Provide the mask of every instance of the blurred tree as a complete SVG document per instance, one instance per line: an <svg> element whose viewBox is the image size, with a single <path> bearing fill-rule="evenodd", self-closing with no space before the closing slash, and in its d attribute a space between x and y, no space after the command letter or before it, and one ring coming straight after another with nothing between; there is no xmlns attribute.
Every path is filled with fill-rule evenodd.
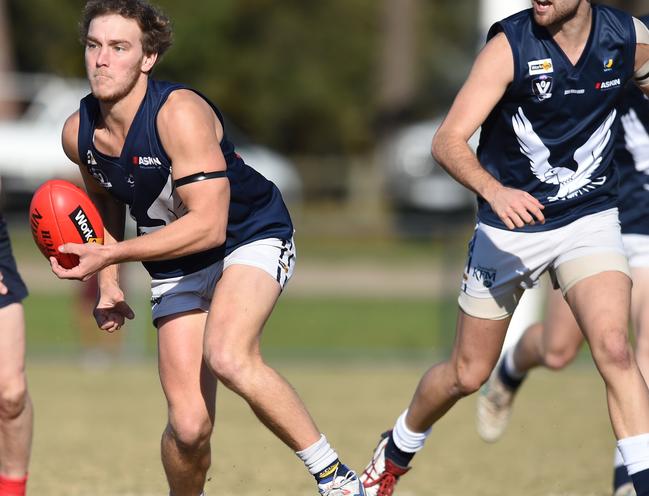
<svg viewBox="0 0 649 496"><path fill-rule="evenodd" d="M456 0L392 2L390 10L384 12L382 3L371 0L331 0L316 2L297 0L193 0L189 2L158 0L159 5L171 16L175 29L175 44L157 69L157 77L185 82L200 89L256 140L288 153L347 154L367 151L375 144L374 126L387 101L398 93L399 120L429 116L445 107L466 73L476 45L475 0ZM78 40L77 22L84 0L7 0L17 68L22 71L53 72L61 75L83 77L83 55ZM387 89L391 76L402 85L397 93ZM387 47L392 35L392 51L388 62ZM383 29L386 23L395 29ZM401 49L404 61L399 62Z"/></svg>

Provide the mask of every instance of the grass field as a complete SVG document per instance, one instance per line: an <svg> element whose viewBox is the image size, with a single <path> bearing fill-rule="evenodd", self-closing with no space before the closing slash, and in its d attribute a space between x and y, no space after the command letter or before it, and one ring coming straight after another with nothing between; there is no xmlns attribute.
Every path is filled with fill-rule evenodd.
<svg viewBox="0 0 649 496"><path fill-rule="evenodd" d="M298 245L299 259L296 277L278 305L265 330L263 345L270 362L294 384L318 423L347 463L358 470L366 463L380 432L390 427L399 413L406 407L419 378L430 363L447 353L453 338L456 284L464 254L463 243L439 244L318 240L307 240ZM32 292L25 302L28 327L28 373L36 414L34 444L29 491L37 496L146 496L168 494L159 457L159 437L165 422L165 405L158 381L155 360L155 332L148 321L145 281L138 272L131 276L138 319L110 339L122 339L124 351L118 361L93 363L84 358L79 327L91 319L76 312L75 283L55 281L24 229L12 230L16 256ZM415 458L415 469L403 479L395 496L454 495L603 496L609 494L613 440L608 423L603 388L594 369L584 360L558 376L544 371L532 377L520 395L511 429L500 443L488 446L479 440L474 428L474 399L469 397L437 424L424 451ZM242 400L223 388L219 392L216 430L213 437L213 462L207 496L315 495L314 484L295 456L259 424ZM441 280L431 286L426 280L436 276Z"/></svg>
<svg viewBox="0 0 649 496"><path fill-rule="evenodd" d="M544 372L532 377L520 397L511 427L502 442L490 446L479 440L473 426L474 397L465 400L436 426L424 451L416 457L414 470L400 483L398 496L430 495L451 496L469 494L489 496L527 495L532 496L592 496L609 494L613 439L608 426L603 390L594 370L582 364L559 375ZM164 408L154 364L123 365L105 370L85 370L71 364L38 362L29 365L30 382L37 414L30 488L31 494L54 496L150 496L167 494L158 454L159 435L164 425ZM347 463L359 469L366 461L381 431L388 428L406 404L425 364L382 365L365 363L361 366L335 366L274 363L302 395L319 424ZM213 464L207 489L208 496L315 495L312 481L295 456L260 425L239 398L222 388L218 397L217 427L213 437Z"/></svg>

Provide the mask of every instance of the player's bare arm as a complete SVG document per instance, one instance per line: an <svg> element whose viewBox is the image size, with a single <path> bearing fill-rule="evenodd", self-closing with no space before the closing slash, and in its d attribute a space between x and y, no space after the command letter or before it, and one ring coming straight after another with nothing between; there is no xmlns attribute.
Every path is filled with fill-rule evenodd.
<svg viewBox="0 0 649 496"><path fill-rule="evenodd" d="M504 34L500 33L490 40L478 56L468 78L456 98L448 114L433 139L432 153L438 162L459 182L485 199L509 229L544 221L544 217L542 213L543 205L531 195L521 190L505 187L483 168L475 154L466 143L485 120L504 94L509 84L513 81L514 65L511 48Z"/></svg>
<svg viewBox="0 0 649 496"><path fill-rule="evenodd" d="M634 24L636 32L636 39L637 43L636 47L634 71L634 80L636 84L645 94L649 96L649 30L644 23L634 17Z"/></svg>
<svg viewBox="0 0 649 496"><path fill-rule="evenodd" d="M226 177L199 181L192 181L177 188L178 194L188 213L159 230L143 236L118 243L92 246L69 244L63 245L62 251L80 255L80 264L72 269L63 269L53 262L53 269L58 276L65 278L84 279L106 266L120 262L162 260L180 257L219 246L225 241L229 202L229 183ZM181 90L171 95L159 113L157 122L160 139L173 165L172 176L174 181L203 173L225 171L226 165L220 147L221 127L212 109L202 98L189 90Z"/></svg>
<svg viewBox="0 0 649 496"><path fill-rule="evenodd" d="M173 92L159 113L157 122L160 139L172 163L172 178L176 185L176 190L187 210L186 214L158 231L120 244L115 258L122 261L159 260L174 258L202 251L222 245L225 241L230 197L229 182L225 176L202 180L197 180L201 173L225 172L226 164L220 146L223 130L213 110L201 97L188 89Z"/></svg>
<svg viewBox="0 0 649 496"><path fill-rule="evenodd" d="M67 119L62 131L62 143L64 151L70 160L78 165L87 193L97 208L104 224L104 244L113 244L123 240L125 223L125 207L113 199L104 188L100 186L95 178L89 174L86 168L82 163L78 153L77 140L79 125L79 113L75 112ZM93 314L98 326L105 331L112 332L120 328L124 323L126 319L133 319L135 314L125 301L124 294L119 284L119 273L117 265L110 265L97 273L99 293Z"/></svg>

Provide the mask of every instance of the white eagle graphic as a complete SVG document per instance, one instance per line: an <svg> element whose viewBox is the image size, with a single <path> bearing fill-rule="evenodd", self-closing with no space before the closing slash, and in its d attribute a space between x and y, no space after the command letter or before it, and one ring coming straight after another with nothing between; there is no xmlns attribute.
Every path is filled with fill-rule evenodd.
<svg viewBox="0 0 649 496"><path fill-rule="evenodd" d="M529 159L532 172L542 182L559 186L558 191L552 196L547 197L550 202L572 198L582 193L582 189L588 186L591 182L591 176L601 163L602 159L602 153L611 138L611 128L616 118L616 110L614 109L592 135L587 142L576 150L573 156L578 168L574 171L568 167L558 166L552 166L549 162L550 152L535 131L520 106L517 113L512 118L513 128L520 146L520 151Z"/></svg>
<svg viewBox="0 0 649 496"><path fill-rule="evenodd" d="M633 109L631 109L628 113L622 116L621 119L625 134L625 146L633 158L636 170L639 172L649 175L649 134Z"/></svg>

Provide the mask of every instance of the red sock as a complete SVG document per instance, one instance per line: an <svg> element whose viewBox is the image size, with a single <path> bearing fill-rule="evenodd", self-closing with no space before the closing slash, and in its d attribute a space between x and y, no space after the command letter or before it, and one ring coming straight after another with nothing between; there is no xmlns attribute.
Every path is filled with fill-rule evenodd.
<svg viewBox="0 0 649 496"><path fill-rule="evenodd" d="M27 478L27 474L22 478L17 479L11 478L7 478L3 476L0 476L0 496L25 496L26 492Z"/></svg>

